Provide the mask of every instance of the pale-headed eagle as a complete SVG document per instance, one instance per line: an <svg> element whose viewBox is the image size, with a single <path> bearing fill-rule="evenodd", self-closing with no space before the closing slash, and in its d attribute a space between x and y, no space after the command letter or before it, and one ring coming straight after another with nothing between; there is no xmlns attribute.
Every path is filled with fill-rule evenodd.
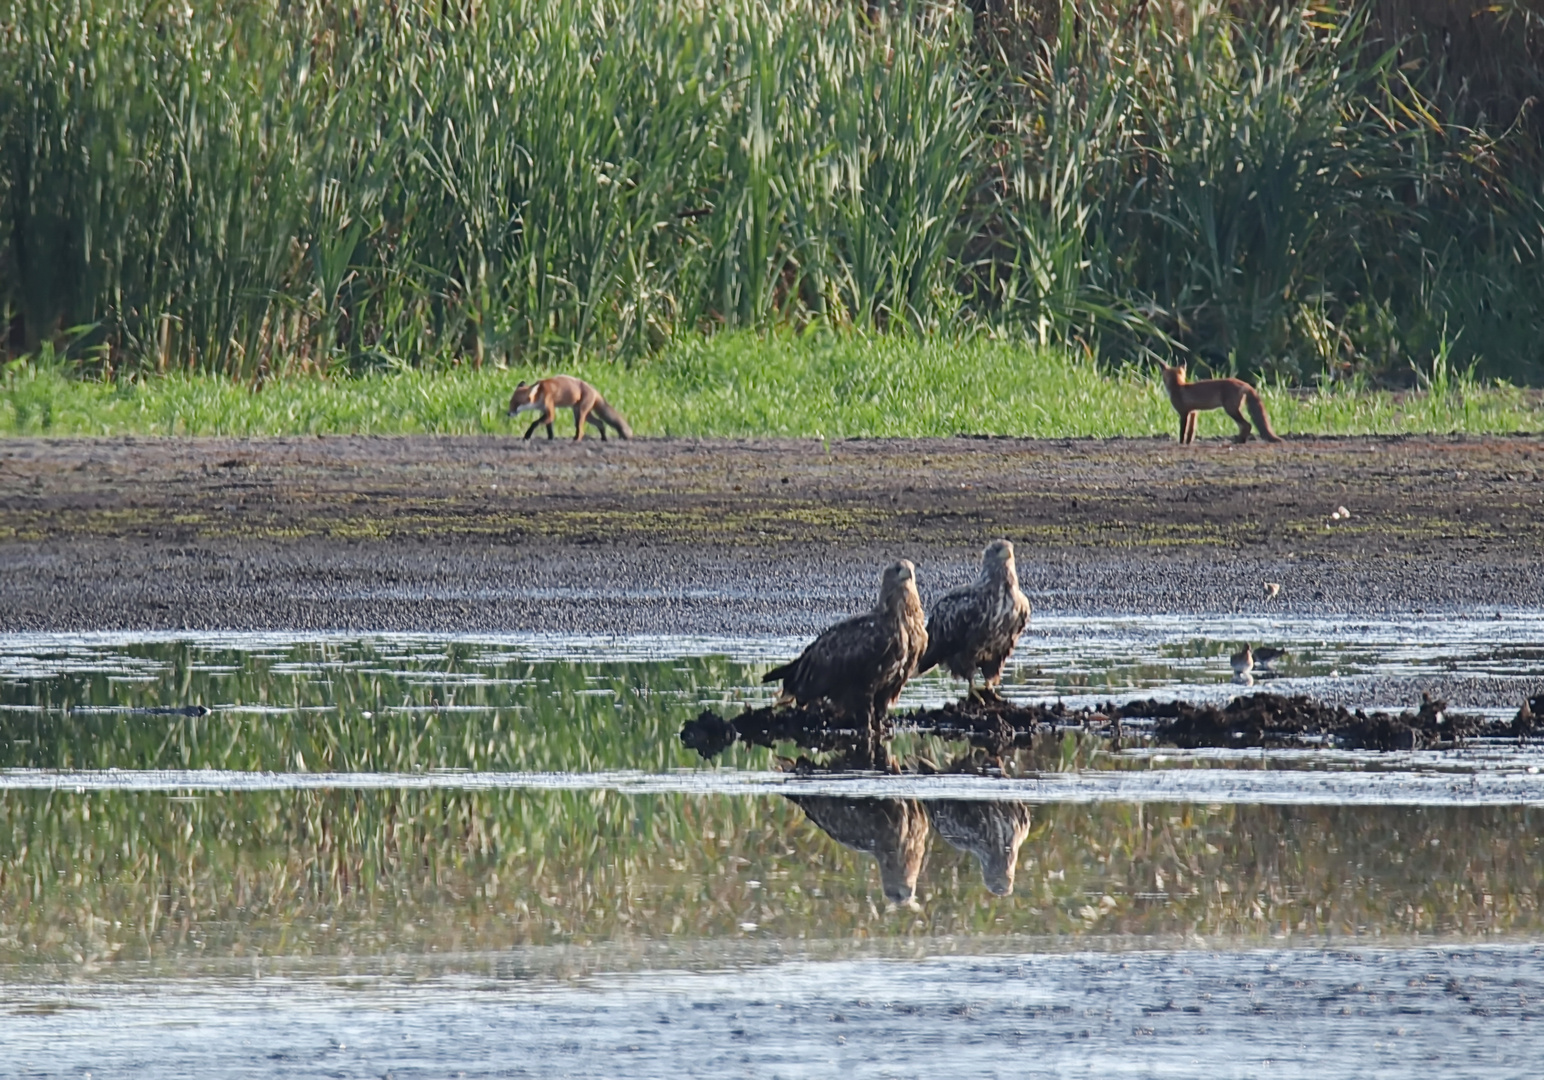
<svg viewBox="0 0 1544 1080"><path fill-rule="evenodd" d="M985 679L982 695L997 696L995 688L1018 638L1030 620L1031 606L1019 587L1012 543L1000 538L989 544L983 552L981 573L975 582L949 591L935 602L927 623L928 646L918 666L919 675L942 663L957 677L967 680L971 695L975 696L974 675L979 670Z"/></svg>
<svg viewBox="0 0 1544 1080"><path fill-rule="evenodd" d="M916 884L926 851L928 831L928 815L916 800L889 798L848 799L826 796L789 796L815 825L839 843L854 850L873 855L879 864L882 888L887 899L894 904L907 904L914 898Z"/></svg>
<svg viewBox="0 0 1544 1080"><path fill-rule="evenodd" d="M914 672L928 644L925 618L916 587L912 562L903 559L884 569L878 603L872 611L843 620L824 631L793 661L765 673L762 682L783 681L783 697L804 705L823 699L848 716L871 729L877 726Z"/></svg>
<svg viewBox="0 0 1544 1080"><path fill-rule="evenodd" d="M935 800L925 804L932 826L950 846L974 855L980 865L985 884L994 895L1005 896L1012 894L1019 851L1031 827L1032 813L1030 805L1022 802L995 802L968 800Z"/></svg>

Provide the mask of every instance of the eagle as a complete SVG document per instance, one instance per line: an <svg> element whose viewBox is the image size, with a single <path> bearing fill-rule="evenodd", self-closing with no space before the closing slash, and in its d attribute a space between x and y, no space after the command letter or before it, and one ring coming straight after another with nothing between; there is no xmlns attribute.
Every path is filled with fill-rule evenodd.
<svg viewBox="0 0 1544 1080"><path fill-rule="evenodd" d="M952 847L974 855L980 865L985 885L994 895L1005 896L1012 894L1018 853L1032 825L1031 804L1020 802L993 802L969 800L936 800L925 803L928 816L934 829Z"/></svg>
<svg viewBox="0 0 1544 1080"><path fill-rule="evenodd" d="M874 732L912 674L928 645L925 618L916 587L912 562L902 559L883 570L878 604L870 612L843 620L824 631L796 659L764 674L762 682L783 681L782 701L791 700L802 706L824 698L842 713Z"/></svg>
<svg viewBox="0 0 1544 1080"><path fill-rule="evenodd" d="M1000 698L995 688L1018 638L1030 620L1031 608L1018 583L1013 545L1006 539L993 540L983 551L981 573L974 583L951 590L934 603L926 627L928 646L917 667L918 675L941 663L969 684L969 696L977 696L973 678L978 670L985 677L980 697Z"/></svg>
<svg viewBox="0 0 1544 1080"><path fill-rule="evenodd" d="M874 856L879 865L882 888L887 899L894 904L907 904L913 900L927 845L928 816L916 799L870 798L853 799L825 796L788 796L816 826L843 846Z"/></svg>

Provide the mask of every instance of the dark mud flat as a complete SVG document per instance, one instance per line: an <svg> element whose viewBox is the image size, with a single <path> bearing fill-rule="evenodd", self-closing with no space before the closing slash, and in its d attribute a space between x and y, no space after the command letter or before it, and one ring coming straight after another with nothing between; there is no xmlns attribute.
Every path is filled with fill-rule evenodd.
<svg viewBox="0 0 1544 1080"><path fill-rule="evenodd" d="M1444 701L1426 700L1418 710L1399 712L1352 710L1299 695L1287 696L1262 692L1236 698L1224 705L1153 699L1081 709L1007 702L962 701L940 708L915 710L888 718L889 735L898 730L964 742L999 757L1015 749L1030 749L1040 735L1080 727L1119 745L1129 741L1183 748L1286 748L1320 746L1354 750L1451 749L1473 739L1525 739L1544 732L1544 694L1525 701L1512 721L1500 721L1449 711ZM711 759L738 742L771 748L790 742L802 749L838 753L844 762L865 751L866 741L846 720L819 703L802 707L772 706L748 710L729 720L707 709L681 728L682 744Z"/></svg>
<svg viewBox="0 0 1544 1080"><path fill-rule="evenodd" d="M0 453L0 630L147 629L370 629L802 634L871 601L879 565L900 555L916 561L925 598L972 576L982 543L1000 534L1016 541L1023 583L1040 611L1064 613L1341 613L1352 616L1421 609L1471 612L1544 603L1544 438L1295 439L1280 447L1213 443L1181 448L1169 439L1050 441L976 438L850 441L644 439L580 444L483 437L265 439L4 439Z"/></svg>

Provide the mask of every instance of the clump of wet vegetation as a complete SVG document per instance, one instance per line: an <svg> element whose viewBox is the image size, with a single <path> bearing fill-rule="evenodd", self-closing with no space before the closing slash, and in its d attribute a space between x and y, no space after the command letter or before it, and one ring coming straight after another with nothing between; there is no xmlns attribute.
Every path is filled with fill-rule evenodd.
<svg viewBox="0 0 1544 1080"><path fill-rule="evenodd" d="M967 5L734 0L719 4L522 0L451 6L192 1L176 7L93 0L8 4L0 13L0 64L11 76L0 95L0 297L5 355L118 384L168 372L205 373L255 390L289 376L361 377L373 372L621 360L644 365L720 330L806 329L961 340L979 333L1111 362L1180 351L1200 366L1302 383L1377 380L1441 392L1460 373L1527 381L1540 375L1544 221L1538 169L1538 15L1521 4L1479 5L1453 28L1415 5L1144 3L1029 4L973 19ZM736 391L754 397L770 367L744 373ZM27 419L47 427L46 400Z"/></svg>
<svg viewBox="0 0 1544 1080"><path fill-rule="evenodd" d="M887 734L905 733L972 745L999 759L1013 751L1033 748L1046 736L1058 737L1069 730L1085 731L1109 746L1158 745L1189 749L1315 747L1377 751L1455 748L1467 740L1527 738L1535 729L1534 709L1544 706L1544 697L1524 702L1515 719L1504 721L1450 711L1445 702L1425 699L1418 709L1396 713L1348 709L1300 695L1289 696L1263 692L1236 697L1224 704L1149 699L1074 709L1062 705L968 700L895 714L887 719ZM738 742L772 748L788 743L812 751L836 751L853 764L873 764L849 758L860 738L847 721L833 715L823 702L805 706L775 705L749 709L729 720L708 709L681 727L681 744L710 759Z"/></svg>

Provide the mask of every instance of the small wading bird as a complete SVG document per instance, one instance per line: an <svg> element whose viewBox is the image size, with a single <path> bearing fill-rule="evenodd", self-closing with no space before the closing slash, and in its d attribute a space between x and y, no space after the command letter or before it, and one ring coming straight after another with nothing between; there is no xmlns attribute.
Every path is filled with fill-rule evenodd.
<svg viewBox="0 0 1544 1080"><path fill-rule="evenodd" d="M1235 676L1240 676L1252 671L1254 664L1254 656L1250 645L1246 643L1243 649L1230 655L1230 663Z"/></svg>
<svg viewBox="0 0 1544 1080"><path fill-rule="evenodd" d="M1287 649L1261 646L1261 648L1254 650L1254 662L1256 670L1267 671L1271 670L1270 665L1276 660L1287 655Z"/></svg>
<svg viewBox="0 0 1544 1080"><path fill-rule="evenodd" d="M872 611L843 620L824 631L796 659L764 674L762 682L783 681L779 703L795 702L802 706L823 699L867 731L872 749L876 747L886 712L915 672L928 642L924 615L916 588L913 563L902 559L884 569L878 603Z"/></svg>
<svg viewBox="0 0 1544 1080"><path fill-rule="evenodd" d="M1250 645L1246 643L1243 649L1230 655L1230 664L1234 673L1232 680L1235 684L1246 686L1252 686L1254 682L1253 673L1254 658Z"/></svg>
<svg viewBox="0 0 1544 1080"><path fill-rule="evenodd" d="M954 676L968 681L968 696L1000 700L997 688L1005 664L1031 617L1031 606L1019 587L1013 545L1007 539L996 539L983 551L980 574L975 582L949 591L934 603L927 624L927 648L917 668L920 675L942 662ZM978 693L973 679L979 670L985 681Z"/></svg>
<svg viewBox="0 0 1544 1080"><path fill-rule="evenodd" d="M1255 671L1271 672L1270 666L1273 661L1287 654L1287 650L1279 648L1263 646L1254 650L1247 642L1243 649L1230 655L1230 662L1234 675L1234 681L1246 685L1253 685Z"/></svg>

